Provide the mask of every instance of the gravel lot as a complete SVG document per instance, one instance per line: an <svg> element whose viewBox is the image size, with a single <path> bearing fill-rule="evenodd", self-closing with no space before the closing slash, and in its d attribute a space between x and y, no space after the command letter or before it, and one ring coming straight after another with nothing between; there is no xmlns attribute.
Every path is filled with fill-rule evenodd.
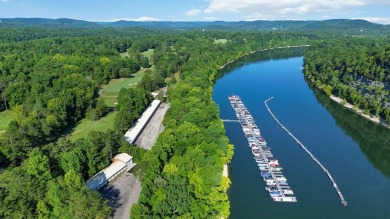
<svg viewBox="0 0 390 219"><path fill-rule="evenodd" d="M140 147L150 150L151 148L155 143L159 134L164 130L164 126L162 124L163 119L165 114L169 107L169 104L165 103L161 103L161 104L140 135L137 140L135 144Z"/></svg>
<svg viewBox="0 0 390 219"><path fill-rule="evenodd" d="M130 209L133 204L137 201L140 194L141 188L141 184L139 180L132 174L130 169L130 172L123 173L117 178L99 191L103 196L105 198L109 200L109 204L112 208L112 214L110 218L115 219L130 219Z"/></svg>

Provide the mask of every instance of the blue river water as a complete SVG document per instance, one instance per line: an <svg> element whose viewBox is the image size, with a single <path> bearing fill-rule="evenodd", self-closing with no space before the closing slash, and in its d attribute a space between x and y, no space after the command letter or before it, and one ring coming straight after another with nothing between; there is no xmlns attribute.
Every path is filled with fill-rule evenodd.
<svg viewBox="0 0 390 219"><path fill-rule="evenodd" d="M232 183L228 193L231 204L231 218L365 218L390 218L390 131L359 116L332 101L306 81L302 72L303 60L303 49L282 49L255 54L228 66L220 72L215 82L213 98L220 108L220 116L224 119L236 119L235 114L228 101L228 95L234 94L239 95L253 116L274 155L278 160L288 181L298 200L298 203L274 203L264 188L265 184L262 180L239 123L225 122L225 128L230 141L235 147L233 159L229 166L229 176ZM273 95L274 99L267 103L278 118L321 162L332 174L348 203L348 207L343 206L328 177L323 171L285 131L274 121L264 105L264 101Z"/></svg>

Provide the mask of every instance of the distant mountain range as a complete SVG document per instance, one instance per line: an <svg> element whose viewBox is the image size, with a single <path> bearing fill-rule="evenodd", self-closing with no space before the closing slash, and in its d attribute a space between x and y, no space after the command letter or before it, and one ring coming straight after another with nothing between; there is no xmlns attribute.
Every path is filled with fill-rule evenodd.
<svg viewBox="0 0 390 219"><path fill-rule="evenodd" d="M39 27L62 28L100 28L103 26L101 25L93 22L63 18L58 19L36 18L0 18L0 27Z"/></svg>
<svg viewBox="0 0 390 219"><path fill-rule="evenodd" d="M223 30L240 31L318 31L322 30L333 31L339 31L351 33L355 33L367 31L372 31L376 33L390 33L390 25L383 25L369 22L365 20L357 20L339 19L319 21L294 21L290 20L280 21L268 21L264 20L254 21L226 22L222 21L206 22L184 22L162 21L143 22L131 21L101 22L92 22L80 20L76 20L63 18L59 19L31 18L0 18L0 27L20 27L65 28L100 28L111 27L116 28L137 27L141 27L157 29L188 30L187 29Z"/></svg>

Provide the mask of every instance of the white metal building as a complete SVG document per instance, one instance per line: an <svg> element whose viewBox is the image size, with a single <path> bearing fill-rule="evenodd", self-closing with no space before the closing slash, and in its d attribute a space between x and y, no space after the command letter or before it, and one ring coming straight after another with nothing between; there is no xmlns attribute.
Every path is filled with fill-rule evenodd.
<svg viewBox="0 0 390 219"><path fill-rule="evenodd" d="M149 105L142 115L133 125L125 134L124 137L127 142L131 144L134 144L140 134L151 118L160 105L161 101L157 100L153 100Z"/></svg>
<svg viewBox="0 0 390 219"><path fill-rule="evenodd" d="M132 162L133 157L126 153L122 153L117 155L113 158L113 162L107 167L95 175L90 179L86 182L87 189L88 188L94 190L98 190L104 186L113 179L117 176L123 172L128 170L132 168L134 165Z"/></svg>

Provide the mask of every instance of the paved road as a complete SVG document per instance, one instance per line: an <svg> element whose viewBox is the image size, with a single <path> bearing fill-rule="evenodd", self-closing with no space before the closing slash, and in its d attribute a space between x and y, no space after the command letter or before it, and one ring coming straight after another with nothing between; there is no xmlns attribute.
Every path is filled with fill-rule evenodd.
<svg viewBox="0 0 390 219"><path fill-rule="evenodd" d="M100 192L105 198L109 200L109 204L112 208L113 212L110 218L113 219L130 219L130 210L133 204L137 202L141 191L141 183L130 171L122 174L113 181L112 181L106 186L101 189ZM144 148L149 150L155 143L159 134L164 130L164 126L162 125L162 121L166 112L170 105L166 103L162 103L146 126L141 134L136 141L136 145Z"/></svg>
<svg viewBox="0 0 390 219"><path fill-rule="evenodd" d="M109 204L112 208L112 214L110 218L115 219L130 219L130 210L133 204L137 201L141 191L141 184L139 180L135 178L133 174L129 172L125 172L113 181L112 181L106 186L101 189L100 192L103 196L105 198L109 200Z"/></svg>
<svg viewBox="0 0 390 219"><path fill-rule="evenodd" d="M135 144L140 147L150 150L155 143L159 134L164 130L164 126L162 124L163 119L165 114L169 107L169 104L165 103L161 103L161 104L140 135L137 140Z"/></svg>

